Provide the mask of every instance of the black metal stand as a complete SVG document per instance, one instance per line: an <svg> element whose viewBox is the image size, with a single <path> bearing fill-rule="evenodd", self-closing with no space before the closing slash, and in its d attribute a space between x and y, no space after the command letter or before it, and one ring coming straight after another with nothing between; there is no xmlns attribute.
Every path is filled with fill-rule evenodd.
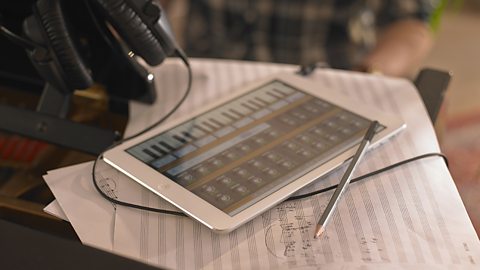
<svg viewBox="0 0 480 270"><path fill-rule="evenodd" d="M98 155L121 136L118 132L99 128L74 122L67 118L73 93L70 89L58 89L46 82L36 111L4 105L0 105L0 130L44 141L90 154ZM104 60L102 70L109 71L97 76L97 81L105 86L110 102L110 108L123 107L130 100L136 100L151 105L156 99L156 93L154 83L154 76L134 60L124 56L116 51L112 51Z"/></svg>
<svg viewBox="0 0 480 270"><path fill-rule="evenodd" d="M432 123L435 123L442 104L444 99L445 94L451 79L451 74L448 72L436 69L428 68L423 68L419 73L415 79L414 83L424 103Z"/></svg>
<svg viewBox="0 0 480 270"><path fill-rule="evenodd" d="M68 89L67 76L51 61L37 61L32 50L27 50L27 54L31 59L38 72L46 82L39 102L36 111L4 105L0 105L0 130L44 141L95 155L99 154L114 142L119 136L118 132L99 128L75 122L68 119L69 109L74 89ZM149 104L155 103L156 97L156 92L154 84L154 76L138 63L135 58L130 56L129 51L117 37L108 29L108 25L101 20L97 19L103 16L90 9L87 1L76 1L68 6L69 14L75 34L75 38L78 38L79 51L85 52L81 57L87 65L93 81L105 88L108 98L110 111L123 112L129 99ZM39 30L26 23L29 33ZM52 50L50 54L55 55Z"/></svg>
<svg viewBox="0 0 480 270"><path fill-rule="evenodd" d="M36 111L4 105L0 105L0 130L44 141L90 154L98 155L120 137L119 133L115 131L94 127L69 120L68 115L74 89L60 89L47 81L37 107ZM89 32L92 49L91 54L91 69L93 80L104 87L109 99L109 110L114 111L123 110L129 100L134 100L148 104L154 103L156 99L156 92L154 82L154 76L150 73L133 58L128 56L118 43L110 42L105 42L105 38L93 26ZM65 80L61 77L53 77L57 80Z"/></svg>
<svg viewBox="0 0 480 270"><path fill-rule="evenodd" d="M29 110L5 105L0 105L0 128L1 130L54 144L87 153L97 155L114 143L119 136L118 132L91 126L74 122L66 118L70 106L71 94L65 94L47 84L43 92L36 111Z"/></svg>

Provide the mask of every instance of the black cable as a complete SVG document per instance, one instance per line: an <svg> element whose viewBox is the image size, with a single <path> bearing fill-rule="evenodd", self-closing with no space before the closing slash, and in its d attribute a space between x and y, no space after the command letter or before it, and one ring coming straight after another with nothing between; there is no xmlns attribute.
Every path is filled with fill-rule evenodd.
<svg viewBox="0 0 480 270"><path fill-rule="evenodd" d="M112 145L103 151L95 160L92 167L92 177L93 183L96 189L102 197L115 204L139 209L167 214L182 216L186 215L180 212L152 208L140 205L133 204L126 202L120 201L110 197L99 187L96 178L96 167L99 160L103 157L103 153L112 148L124 142L137 137L151 130L161 124L173 114L183 103L188 96L191 91L192 82L193 78L191 67L189 63L188 58L184 52L180 49L176 49L175 54L180 58L187 68L188 72L188 82L186 90L184 94L174 107L165 115L156 122L146 128L135 134L128 137L122 139Z"/></svg>
<svg viewBox="0 0 480 270"><path fill-rule="evenodd" d="M31 41L16 34L12 32L4 26L0 24L0 33L8 39L15 44L24 48L28 50L32 51L36 48L38 48L43 47Z"/></svg>
<svg viewBox="0 0 480 270"><path fill-rule="evenodd" d="M114 204L120 205L137 209L142 210L159 213L180 216L188 216L182 212L181 212L149 207L147 206L135 204L115 199L107 195L98 185L96 178L96 167L99 160L103 157L103 153L112 148L126 141L134 138L146 133L161 124L175 112L185 100L190 93L193 77L191 68L187 57L183 51L177 48L176 53L181 59L188 69L188 82L187 89L182 97L176 105L164 116L159 120L147 128L131 136L125 138L117 142L102 152L94 161L92 169L92 177L95 188L103 198ZM442 157L448 168L448 159L443 153L428 153L422 155L407 159L393 164L366 174L362 176L352 179L350 183L354 183L395 168L408 163L418 160L430 157ZM334 189L339 185L333 185L319 190L304 194L287 198L285 201L289 201L302 199L326 192Z"/></svg>
<svg viewBox="0 0 480 270"><path fill-rule="evenodd" d="M444 154L440 153L428 153L422 155L407 159L393 164L358 177L351 180L350 184L363 180L367 178L387 171L414 161L426 158L433 157L442 157L448 168L448 159ZM143 210L159 213L180 216L188 216L182 212L181 212L149 207L130 203L114 199L104 193L97 185L94 180L97 189L102 195L102 196L112 203L133 208ZM333 185L319 190L304 194L287 198L285 201L290 201L303 199L309 197L323 193L334 189L339 185ZM94 166L95 169L96 160Z"/></svg>
<svg viewBox="0 0 480 270"><path fill-rule="evenodd" d="M428 153L423 155L418 156L398 162L388 166L366 174L355 178L350 181L350 184L360 181L364 179L384 172L393 169L397 167L417 160L425 158L439 156L443 158L448 168L448 162L447 158L444 154L440 153ZM296 196L289 197L286 201L289 201L302 199L319 194L335 189L339 185L333 185L316 191Z"/></svg>
<svg viewBox="0 0 480 270"><path fill-rule="evenodd" d="M132 139L146 133L161 124L175 112L177 111L177 110L183 103L188 96L191 90L191 89L193 78L191 67L188 58L184 52L180 49L176 49L175 53L180 57L180 58L187 68L188 72L188 81L187 88L183 96L171 110L159 120L150 126L139 132L138 133L125 138L120 142L123 142Z"/></svg>

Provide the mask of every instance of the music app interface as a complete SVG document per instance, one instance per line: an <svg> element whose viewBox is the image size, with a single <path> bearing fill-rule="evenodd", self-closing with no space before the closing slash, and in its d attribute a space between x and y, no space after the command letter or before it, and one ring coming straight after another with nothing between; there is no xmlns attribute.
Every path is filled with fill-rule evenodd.
<svg viewBox="0 0 480 270"><path fill-rule="evenodd" d="M273 81L234 100L213 109L154 137L126 150L127 152L229 215L233 215L336 156L360 141L369 125L370 121L358 115L278 81Z"/></svg>

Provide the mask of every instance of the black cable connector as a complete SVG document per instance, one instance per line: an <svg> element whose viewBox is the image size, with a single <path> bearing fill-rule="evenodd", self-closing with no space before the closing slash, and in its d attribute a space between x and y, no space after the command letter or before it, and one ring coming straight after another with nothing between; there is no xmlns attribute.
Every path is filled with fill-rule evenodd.
<svg viewBox="0 0 480 270"><path fill-rule="evenodd" d="M301 76L308 76L314 72L317 68L327 68L329 67L328 64L321 62L316 62L309 64L301 65L299 69L296 73L297 74Z"/></svg>

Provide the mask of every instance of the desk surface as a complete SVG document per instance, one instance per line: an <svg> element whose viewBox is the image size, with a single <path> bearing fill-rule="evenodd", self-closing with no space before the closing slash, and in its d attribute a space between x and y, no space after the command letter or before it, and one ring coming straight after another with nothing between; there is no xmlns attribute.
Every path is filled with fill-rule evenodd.
<svg viewBox="0 0 480 270"><path fill-rule="evenodd" d="M105 240L106 248L153 263L173 268L183 267L230 268L274 267L279 268L328 265L335 266L391 266L418 268L459 266L474 269L480 261L480 245L454 184L443 161L439 158L420 161L375 177L350 187L324 238L312 242L311 224L316 223L328 199L328 193L301 201L284 203L228 235L217 235L187 218L176 218L138 211L118 206L114 209L108 203L82 204L80 190L72 185L79 183L87 194L88 182L88 165L49 172L50 185L58 201L84 242L91 241L92 227L83 222L74 222L71 218L84 214L75 210L79 204L94 208L114 218L114 223L96 223L96 228L112 232L114 241ZM308 78L319 84L319 91L334 91L387 112L399 114L407 123L407 130L367 155L357 171L359 175L407 158L426 153L439 151L432 125L416 90L409 81L327 70L319 70ZM246 62L197 60L192 63L194 74L194 88L192 94L174 117L228 94L232 87L280 71L293 72L297 67ZM153 122L170 109L164 104L175 104L186 84L185 69L175 61L169 61L154 71L159 95L163 103L148 107L138 104L131 105L131 121L126 131L130 134ZM127 178L107 168L102 173L104 180L114 181L116 195L122 199L147 204L154 207L168 207L168 204L140 188ZM339 180L340 169L307 189L312 190ZM102 217L89 216L80 220L91 220ZM71 177L60 177L68 173Z"/></svg>

